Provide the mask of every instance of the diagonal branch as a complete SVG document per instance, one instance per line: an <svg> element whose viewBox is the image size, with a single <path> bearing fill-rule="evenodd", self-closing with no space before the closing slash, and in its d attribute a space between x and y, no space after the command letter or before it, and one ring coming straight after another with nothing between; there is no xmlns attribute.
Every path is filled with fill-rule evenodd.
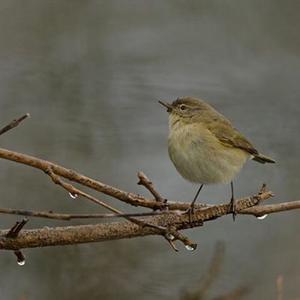
<svg viewBox="0 0 300 300"><path fill-rule="evenodd" d="M102 201L76 188L72 185L61 180L59 176L54 173L52 167L50 167L44 172L48 175L49 175L52 180L55 184L59 185L71 194L75 198L79 195L103 207L117 214L122 214L122 212L116 209Z"/></svg>
<svg viewBox="0 0 300 300"><path fill-rule="evenodd" d="M8 150L0 148L0 158L9 160L24 164L43 171L46 172L50 169L56 174L69 180L103 193L126 203L130 204L134 206L138 206L147 207L153 209L161 209L165 207L165 204L158 202L154 200L147 200L143 197L139 195L132 193L126 192L122 190L93 179L83 175L70 169L65 168L61 166L48 161L44 160L31 156ZM175 206L174 205L174 209L180 209Z"/></svg>

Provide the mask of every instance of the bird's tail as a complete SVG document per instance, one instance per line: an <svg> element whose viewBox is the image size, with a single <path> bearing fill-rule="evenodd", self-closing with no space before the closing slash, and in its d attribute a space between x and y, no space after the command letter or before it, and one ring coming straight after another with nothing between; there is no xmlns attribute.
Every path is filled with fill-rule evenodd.
<svg viewBox="0 0 300 300"><path fill-rule="evenodd" d="M256 154L258 155L254 155L253 160L254 160L260 163L274 163L276 162L272 159L266 156L261 154Z"/></svg>

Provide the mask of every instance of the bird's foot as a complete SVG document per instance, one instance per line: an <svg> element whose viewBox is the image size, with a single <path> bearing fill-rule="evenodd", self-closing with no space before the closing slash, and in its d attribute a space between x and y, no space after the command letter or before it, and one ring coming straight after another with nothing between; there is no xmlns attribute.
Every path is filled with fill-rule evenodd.
<svg viewBox="0 0 300 300"><path fill-rule="evenodd" d="M191 203L190 207L185 211L185 214L188 214L189 220L190 225L192 226L193 220L193 216L195 212L195 208L194 203Z"/></svg>

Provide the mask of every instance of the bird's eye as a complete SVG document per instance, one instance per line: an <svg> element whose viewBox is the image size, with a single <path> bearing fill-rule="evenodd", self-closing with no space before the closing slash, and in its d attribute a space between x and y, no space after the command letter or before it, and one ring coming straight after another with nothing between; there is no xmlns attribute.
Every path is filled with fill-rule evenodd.
<svg viewBox="0 0 300 300"><path fill-rule="evenodd" d="M181 111L185 111L187 108L187 106L183 104L181 106L180 104L180 109Z"/></svg>

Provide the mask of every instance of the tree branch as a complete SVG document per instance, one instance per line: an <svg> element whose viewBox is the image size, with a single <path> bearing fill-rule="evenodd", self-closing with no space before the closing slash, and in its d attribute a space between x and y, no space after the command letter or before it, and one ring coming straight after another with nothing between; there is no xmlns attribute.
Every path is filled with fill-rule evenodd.
<svg viewBox="0 0 300 300"><path fill-rule="evenodd" d="M0 230L0 249L11 250L26 248L52 246L105 241L110 240L138 237L150 235L161 235L161 232L155 228L139 226L130 222L119 222L91 225L84 225L26 230L22 230L16 239L6 238L7 230ZM176 238L176 231L190 228L196 226L202 226L204 222L212 220L224 215L231 213L230 204L224 204L202 209L196 210L191 224L188 215L184 213L176 214L168 214L144 218L140 221L170 229L170 233ZM266 195L256 195L238 200L236 204L238 211L258 204ZM186 241L185 245L196 246L190 241Z"/></svg>
<svg viewBox="0 0 300 300"><path fill-rule="evenodd" d="M132 193L126 192L122 190L103 183L83 175L70 169L65 168L61 166L48 161L36 158L35 157L0 148L0 158L9 160L24 164L43 171L47 173L50 168L55 174L85 186L113 197L119 200L134 206L138 206L147 207L153 209L161 209L165 207L165 204L154 200L148 201L143 197L139 195ZM181 209L175 206L174 204L173 209Z"/></svg>
<svg viewBox="0 0 300 300"><path fill-rule="evenodd" d="M240 211L239 214L245 214L252 215L256 217L259 217L264 215L273 213L282 212L290 210L299 209L300 207L300 200L294 200L296 201L277 203L279 204L272 204L260 206L253 207Z"/></svg>
<svg viewBox="0 0 300 300"><path fill-rule="evenodd" d="M149 199L134 193L130 193L106 184L54 163L24 154L0 148L0 158L24 164L43 171L50 176L53 182L61 186L72 195L79 195L114 212L114 214L62 214L50 212L40 212L6 209L0 209L0 213L16 214L54 219L67 220L78 218L123 217L128 221L91 225L72 226L26 230L22 230L21 222L14 230L0 230L0 249L14 250L19 260L22 254L19 249L27 248L74 244L136 237L150 235L161 235L167 240L174 250L178 250L173 242L179 240L190 250L194 250L197 245L178 231L202 225L206 222L231 213L231 204L210 205L204 204L196 204L192 220L185 212L190 206L189 202L167 201L156 189L148 177L142 172L138 172L139 184L145 186L155 199ZM257 217L267 214L300 208L300 201L267 205L257 205L273 196L272 192L266 190L264 185L258 194L240 199L236 203L236 213L253 215ZM74 182L110 196L128 204L153 209L161 212L130 214L124 213L87 193L62 180L62 178ZM0 135L17 126L30 115L26 115L12 122L0 130Z"/></svg>
<svg viewBox="0 0 300 300"><path fill-rule="evenodd" d="M159 225L146 222L145 221L124 215L121 211L107 204L88 194L61 180L60 177L53 172L52 167L51 167L45 171L51 178L55 184L57 184L61 186L65 189L72 195L76 196L80 195L89 200L104 207L130 221L137 225L144 227L148 227L157 229L157 230L169 243L176 252L177 250L169 236L173 236L175 239L179 240L185 244L196 248L196 244L191 241L183 235L178 233L174 228L171 235L171 229L169 228L163 227Z"/></svg>
<svg viewBox="0 0 300 300"><path fill-rule="evenodd" d="M0 158L6 159L15 162L24 164L43 171L43 172L47 173L50 168L54 173L67 179L78 183L82 185L103 193L119 200L126 203L136 206L144 207L154 209L163 209L166 207L170 210L180 210L185 211L190 207L190 203L168 201L168 204L164 203L151 199L147 199L143 196L132 193L126 192L122 190L93 179L74 171L48 161L24 154L0 148ZM202 208L209 207L209 205L203 204L195 204L196 209Z"/></svg>

